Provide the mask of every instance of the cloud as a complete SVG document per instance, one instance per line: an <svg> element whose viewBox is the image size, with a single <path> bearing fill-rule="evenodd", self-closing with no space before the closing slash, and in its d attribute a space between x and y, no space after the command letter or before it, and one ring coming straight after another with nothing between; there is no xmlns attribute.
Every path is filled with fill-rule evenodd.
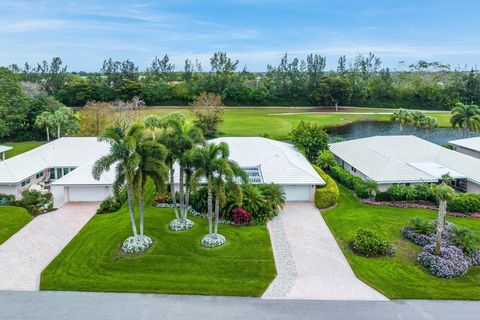
<svg viewBox="0 0 480 320"><path fill-rule="evenodd" d="M52 30L59 30L63 28L68 25L68 22L64 20L46 19L37 19L33 20L25 20L14 22L8 22L4 23L0 29L0 33L19 33L26 32Z"/></svg>

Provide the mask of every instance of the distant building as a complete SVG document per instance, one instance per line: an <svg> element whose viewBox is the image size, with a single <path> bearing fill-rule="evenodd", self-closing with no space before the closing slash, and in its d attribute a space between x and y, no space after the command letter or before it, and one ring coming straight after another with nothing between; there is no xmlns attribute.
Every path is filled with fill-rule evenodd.
<svg viewBox="0 0 480 320"><path fill-rule="evenodd" d="M414 136L375 136L367 138L353 140L330 144L330 150L335 155L337 163L353 174L365 180L370 179L377 182L381 191L385 191L394 184L401 184L410 185L422 183L437 183L441 181L442 175L449 174L453 180L453 186L459 191L480 193L480 159L445 148Z"/></svg>
<svg viewBox="0 0 480 320"><path fill-rule="evenodd" d="M472 138L462 139L450 141L448 142L452 145L453 145L456 151L472 156L480 159L480 137L474 137Z"/></svg>

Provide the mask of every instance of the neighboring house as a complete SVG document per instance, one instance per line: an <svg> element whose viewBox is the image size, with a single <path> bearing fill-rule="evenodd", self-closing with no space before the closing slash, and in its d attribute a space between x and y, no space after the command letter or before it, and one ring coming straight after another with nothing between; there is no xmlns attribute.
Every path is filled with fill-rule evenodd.
<svg viewBox="0 0 480 320"><path fill-rule="evenodd" d="M54 202L54 207L59 207L70 201L101 201L112 194L112 187L114 179L114 174L113 170L102 175L99 181L95 180L91 173L92 166L96 160L109 152L109 144L105 142L99 142L95 137L65 137L53 141L4 161L0 162L0 193L13 194L16 198L20 198L23 191L32 188L52 191Z"/></svg>
<svg viewBox="0 0 480 320"><path fill-rule="evenodd" d="M378 182L380 191L384 191L394 184L417 184L425 182L430 183L437 183L441 181L442 175L449 174L453 179L453 185L458 191L480 193L480 159L475 158L440 146L414 136L376 136L367 138L353 140L330 144L330 150L335 156L338 164L353 174L365 180L370 179Z"/></svg>
<svg viewBox="0 0 480 320"><path fill-rule="evenodd" d="M225 137L211 140L207 142L217 144L221 142L225 142L229 145L230 155L230 159L235 161L245 170L249 177L249 182L253 184L270 183L274 183L282 186L286 193L286 197L287 201L313 201L314 194L316 186L325 185L324 180L320 177L307 160L293 145L286 143L259 137ZM179 172L178 164L176 167L174 177L178 189Z"/></svg>
<svg viewBox="0 0 480 320"><path fill-rule="evenodd" d="M472 137L474 138L461 139L457 140L449 141L450 144L454 146L455 150L464 154L466 154L480 159L480 137Z"/></svg>
<svg viewBox="0 0 480 320"><path fill-rule="evenodd" d="M8 146L6 146L0 145L0 161L2 161L6 159L5 153L8 151L12 149L12 147Z"/></svg>

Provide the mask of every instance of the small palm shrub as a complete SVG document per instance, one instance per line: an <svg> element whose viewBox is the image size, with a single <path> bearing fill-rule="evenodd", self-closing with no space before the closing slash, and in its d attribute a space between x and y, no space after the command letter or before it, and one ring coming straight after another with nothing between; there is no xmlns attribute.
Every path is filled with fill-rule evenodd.
<svg viewBox="0 0 480 320"><path fill-rule="evenodd" d="M419 218L421 217L417 217L410 220L410 227L413 231L417 233L426 235L431 234L435 231L435 225L429 221L425 219Z"/></svg>
<svg viewBox="0 0 480 320"><path fill-rule="evenodd" d="M450 239L457 247L461 249L466 253L470 254L476 251L477 247L477 242L475 237L471 231L469 230L470 229L457 227L456 226L452 228L452 235Z"/></svg>
<svg viewBox="0 0 480 320"><path fill-rule="evenodd" d="M317 166L325 170L326 170L336 165L336 162L335 157L332 152L331 153L328 149L324 149L319 152L317 159Z"/></svg>
<svg viewBox="0 0 480 320"><path fill-rule="evenodd" d="M379 235L367 229L359 228L356 232L355 236L351 242L351 247L353 252L359 255L367 257L374 257L392 255L394 251L394 247Z"/></svg>

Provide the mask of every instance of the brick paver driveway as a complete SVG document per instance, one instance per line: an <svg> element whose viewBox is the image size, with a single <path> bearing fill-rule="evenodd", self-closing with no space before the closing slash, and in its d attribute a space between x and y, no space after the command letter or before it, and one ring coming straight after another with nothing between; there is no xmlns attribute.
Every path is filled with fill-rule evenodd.
<svg viewBox="0 0 480 320"><path fill-rule="evenodd" d="M80 230L94 215L99 203L83 203L68 203L58 210L37 217L0 246L0 290L23 290L34 291L39 290L40 275L43 270L61 251Z"/></svg>
<svg viewBox="0 0 480 320"><path fill-rule="evenodd" d="M384 296L356 278L346 259L317 208L311 202L287 202L285 207L274 220L267 224L270 233L278 275L264 294L262 298L277 299L311 299L334 300L388 300Z"/></svg>

